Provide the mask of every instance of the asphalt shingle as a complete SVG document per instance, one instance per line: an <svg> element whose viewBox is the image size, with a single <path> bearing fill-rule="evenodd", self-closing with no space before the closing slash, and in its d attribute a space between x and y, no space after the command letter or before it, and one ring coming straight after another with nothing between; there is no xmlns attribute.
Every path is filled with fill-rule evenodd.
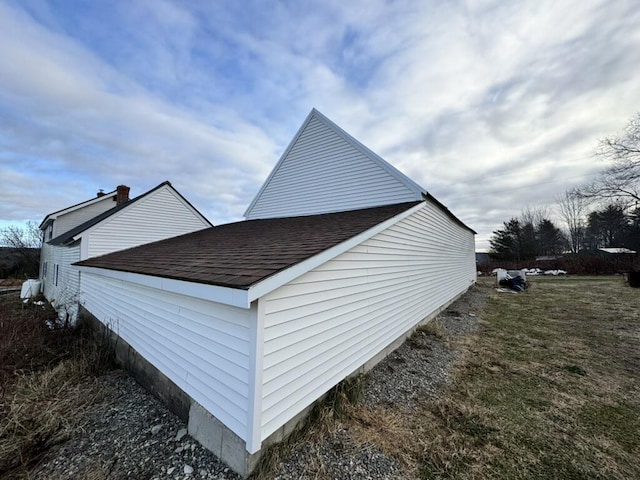
<svg viewBox="0 0 640 480"><path fill-rule="evenodd" d="M217 226L185 235L82 261L75 265L101 268L241 289L247 289L253 284L349 239L387 220L420 203L416 201L379 207L320 215L243 221Z"/></svg>

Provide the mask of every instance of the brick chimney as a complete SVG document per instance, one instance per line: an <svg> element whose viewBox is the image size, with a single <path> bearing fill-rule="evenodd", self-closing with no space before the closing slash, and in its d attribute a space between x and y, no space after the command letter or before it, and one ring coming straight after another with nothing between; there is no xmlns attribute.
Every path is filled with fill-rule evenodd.
<svg viewBox="0 0 640 480"><path fill-rule="evenodd" d="M118 186L117 187L117 192L116 199L117 205L120 205L125 203L129 201L129 195L130 187L124 185L120 185Z"/></svg>
<svg viewBox="0 0 640 480"><path fill-rule="evenodd" d="M107 194L105 194L103 189L100 189L97 193L97 198L100 198L106 195Z"/></svg>

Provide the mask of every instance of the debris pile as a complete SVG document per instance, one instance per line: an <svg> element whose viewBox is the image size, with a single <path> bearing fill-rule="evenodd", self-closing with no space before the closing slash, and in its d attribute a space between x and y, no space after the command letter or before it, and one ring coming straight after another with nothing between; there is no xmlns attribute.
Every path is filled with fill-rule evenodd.
<svg viewBox="0 0 640 480"><path fill-rule="evenodd" d="M522 275L511 276L507 271L499 281L499 285L502 287L505 287L513 291L518 292L522 292L526 290L527 286L526 280Z"/></svg>

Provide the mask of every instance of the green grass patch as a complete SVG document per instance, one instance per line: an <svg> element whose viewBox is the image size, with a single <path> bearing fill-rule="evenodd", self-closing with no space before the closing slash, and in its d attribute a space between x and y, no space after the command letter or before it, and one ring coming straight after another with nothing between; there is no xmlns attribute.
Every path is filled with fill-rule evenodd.
<svg viewBox="0 0 640 480"><path fill-rule="evenodd" d="M606 277L564 277L531 279L531 288L519 295L497 293L494 279L481 279L478 286L488 297L487 308L478 316L480 331L473 336L460 339L442 339L461 352L453 373L454 381L438 400L425 401L418 410L400 415L403 423L385 437L386 451L397 456L414 476L425 479L509 479L516 478L617 479L640 478L640 314L640 292L625 285L621 276ZM381 417L399 413L387 411L377 415Z"/></svg>

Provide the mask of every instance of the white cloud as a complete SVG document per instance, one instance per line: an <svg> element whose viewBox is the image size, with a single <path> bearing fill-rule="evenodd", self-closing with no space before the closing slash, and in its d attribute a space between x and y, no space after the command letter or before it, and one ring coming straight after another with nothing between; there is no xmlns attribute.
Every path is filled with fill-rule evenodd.
<svg viewBox="0 0 640 480"><path fill-rule="evenodd" d="M4 149L0 173L16 184L78 185L85 195L124 181L142 190L168 179L217 223L238 218L313 105L432 192L479 233L479 241L528 204L553 203L554 195L586 178L598 165L591 155L599 138L619 131L640 103L640 14L633 1L607 2L540 1L520 2L388 2L246 3L227 2L183 4L167 1L117 3L97 15L79 15L42 6L30 7L38 22L18 8L0 4L0 57L12 59L0 65L0 146ZM0 219L39 217L49 210L49 202L28 205L15 196L2 198L2 204L21 202L21 207L0 207ZM63 205L79 200L76 188L63 195ZM29 164L36 173L22 173L20 165Z"/></svg>

